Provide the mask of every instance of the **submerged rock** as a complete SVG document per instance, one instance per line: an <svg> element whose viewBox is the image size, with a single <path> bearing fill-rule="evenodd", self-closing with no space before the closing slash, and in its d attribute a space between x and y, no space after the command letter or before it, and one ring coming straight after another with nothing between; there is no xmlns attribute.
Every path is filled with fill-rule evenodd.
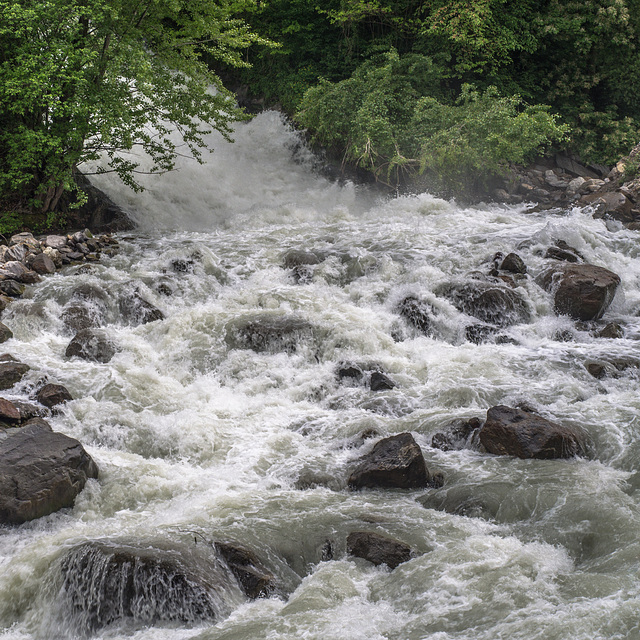
<svg viewBox="0 0 640 640"><path fill-rule="evenodd" d="M86 360L103 363L107 363L112 359L116 352L115 344L103 333L95 329L87 328L79 331L68 345L65 354L68 358L76 356Z"/></svg>
<svg viewBox="0 0 640 640"><path fill-rule="evenodd" d="M372 532L357 531L349 534L347 541L347 550L350 555L367 560L377 566L385 563L389 568L394 569L399 565L411 559L411 548L407 545L395 539Z"/></svg>
<svg viewBox="0 0 640 640"><path fill-rule="evenodd" d="M486 323L502 327L530 321L530 313L527 303L516 291L496 283L481 281L471 281L465 283L444 285L438 289L437 293L449 299L458 310L474 317Z"/></svg>
<svg viewBox="0 0 640 640"><path fill-rule="evenodd" d="M468 420L462 419L458 419L445 426L442 431L434 434L431 443L432 447L445 451L460 450L469 445L470 441L477 433L482 424L479 418L474 417Z"/></svg>
<svg viewBox="0 0 640 640"><path fill-rule="evenodd" d="M410 433L403 433L380 440L375 444L372 450L362 458L360 462L348 479L349 487L353 489L370 488L419 488L429 486L430 482L430 475L427 469L421 449Z"/></svg>
<svg viewBox="0 0 640 640"><path fill-rule="evenodd" d="M549 269L539 277L538 282L546 291L553 293L554 297L554 310L561 315L567 315L576 320L588 321L601 318L613 299L618 286L621 281L619 276L613 272L605 268L589 264L574 264L564 265L560 264Z"/></svg>
<svg viewBox="0 0 640 640"><path fill-rule="evenodd" d="M143 298L137 290L122 294L119 298L118 303L120 313L123 319L130 324L136 325L149 323L158 320L162 320L166 317L158 308Z"/></svg>
<svg viewBox="0 0 640 640"><path fill-rule="evenodd" d="M265 569L255 553L242 547L226 543L216 542L215 547L224 560L235 577L246 596L252 599L260 597L267 597L273 593L276 588L274 576Z"/></svg>
<svg viewBox="0 0 640 640"><path fill-rule="evenodd" d="M178 549L155 548L150 546L138 547L107 541L92 541L72 549L63 559L60 566L63 579L59 605L64 616L69 618L75 629L91 633L115 623L129 622L135 625L148 625L163 621L176 621L187 624L214 620L218 617L220 605L215 586L209 581L216 577L215 567L207 564L204 558L192 559Z"/></svg>
<svg viewBox="0 0 640 640"><path fill-rule="evenodd" d="M397 312L412 326L420 332L429 337L432 333L432 308L425 302L420 300L414 296L407 296L397 305Z"/></svg>
<svg viewBox="0 0 640 640"><path fill-rule="evenodd" d="M266 316L253 318L230 326L227 333L227 340L233 348L250 349L257 352L269 352L273 353L280 352L292 353L296 350L300 342L309 339L312 335L312 326L305 320L295 316Z"/></svg>
<svg viewBox="0 0 640 640"><path fill-rule="evenodd" d="M84 487L87 480L98 476L98 468L79 442L62 434L53 432L48 424L42 419L34 418L0 442L0 524L18 524L50 514L62 508L73 506L76 497Z"/></svg>
<svg viewBox="0 0 640 640"><path fill-rule="evenodd" d="M370 379L370 390L376 392L376 391L389 390L395 388L396 384L386 375L379 371L372 371Z"/></svg>
<svg viewBox="0 0 640 640"><path fill-rule="evenodd" d="M479 434L481 443L489 453L500 455L509 455L521 458L551 459L572 457L584 454L585 448L583 437L574 430L556 423L530 412L505 406L497 406L488 410L487 419Z"/></svg>

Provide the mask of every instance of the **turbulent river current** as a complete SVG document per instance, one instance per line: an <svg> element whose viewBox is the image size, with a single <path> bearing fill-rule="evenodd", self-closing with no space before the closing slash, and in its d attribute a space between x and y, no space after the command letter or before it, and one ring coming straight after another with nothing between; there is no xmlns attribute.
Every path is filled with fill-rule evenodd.
<svg viewBox="0 0 640 640"><path fill-rule="evenodd" d="M17 527L0 529L0 639L15 640L87 637L180 640L310 639L317 640L640 639L640 398L636 365L598 380L587 371L589 361L640 360L640 246L637 233L597 220L585 209L530 214L525 207L494 205L463 207L425 193L392 198L364 187L332 182L317 172L315 160L276 113L267 112L237 127L234 145L212 136L215 151L203 166L182 158L175 173L145 178L146 192L135 194L105 175L94 180L138 223L135 231L118 234L119 251L88 268L75 265L34 285L2 315L15 336L2 347L33 368L6 396L24 400L43 377L66 386L75 399L49 420L54 429L80 440L100 468L100 479L89 481L73 507ZM232 542L254 551L278 583L272 596L249 600L236 588L221 589L215 621L119 621L88 631L60 600L61 557L89 540L115 540L146 547L178 545L208 560L214 539ZM433 435L457 418L482 418L491 406L525 403L549 419L584 430L589 440L588 456L565 460L528 460L487 454L474 445L446 452L431 446ZM623 281L599 326L616 320L624 327L624 338L595 338L593 329L554 314L552 299L534 281L547 263L544 251L560 239L578 250L588 262L616 271ZM528 305L532 321L504 328L501 339L476 344L465 337L471 319L437 294L438 285L491 269L494 253L517 251L529 268L517 289ZM348 490L346 478L377 437L410 432L421 447L429 470L445 477L441 488ZM104 328L119 350L107 365L64 356L71 334L62 321L62 311L80 284L101 288L107 301ZM296 343L255 350L240 347L229 338L232 327L264 318L294 317L305 323ZM392 537L411 546L413 557L393 570L346 554L347 534L365 530ZM133 287L164 313L165 319L131 327L118 315L118 294ZM412 295L430 307L434 323L429 337L408 324L398 312L399 302ZM374 392L366 383L336 376L342 362L382 370L396 387ZM317 252L324 259L297 274L283 267L283 257L291 248Z"/></svg>

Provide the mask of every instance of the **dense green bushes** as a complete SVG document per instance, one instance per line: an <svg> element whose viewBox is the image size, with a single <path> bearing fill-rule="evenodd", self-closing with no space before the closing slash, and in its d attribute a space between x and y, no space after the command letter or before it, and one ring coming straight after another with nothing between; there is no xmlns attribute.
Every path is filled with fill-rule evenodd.
<svg viewBox="0 0 640 640"><path fill-rule="evenodd" d="M469 191L486 186L492 177L498 175L511 163L526 163L547 144L565 139L567 127L559 124L546 106L526 106L518 96L501 97L493 86L479 92L470 85L462 86L460 95L454 103L446 102L447 92L443 87L443 70L427 57L415 54L400 56L393 50L361 65L349 79L336 83L323 81L305 93L297 119L312 131L318 142L344 151L344 158L372 171L381 181L393 184L401 182L404 174L417 174L427 170L438 187L450 192Z"/></svg>

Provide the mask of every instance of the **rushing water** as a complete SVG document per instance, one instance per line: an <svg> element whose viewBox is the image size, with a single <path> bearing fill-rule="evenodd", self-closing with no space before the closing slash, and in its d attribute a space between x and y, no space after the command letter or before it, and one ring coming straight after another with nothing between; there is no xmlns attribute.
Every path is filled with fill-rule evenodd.
<svg viewBox="0 0 640 640"><path fill-rule="evenodd" d="M266 113L238 127L235 146L214 139L216 150L204 167L183 159L177 172L147 180L148 191L136 196L106 176L97 181L139 224L137 231L119 236L120 252L88 269L72 267L35 285L2 318L16 336L4 347L33 369L6 397L25 398L42 377L65 385L76 399L50 421L55 429L81 440L100 468L100 480L90 481L73 508L0 533L0 639L75 638L77 621L60 615L59 589L60 558L72 547L94 538L181 544L207 556L210 540L230 540L255 550L282 586L275 596L248 602L236 592L223 596L217 623L113 627L95 631L95 637L167 640L197 639L448 640L640 638L640 506L640 402L637 367L598 381L584 367L591 359L640 358L640 249L636 232L610 228L581 210L531 214L523 208L494 205L466 208L423 194L389 199L355 186L331 183L314 172L313 159L275 113ZM508 342L475 345L464 338L469 319L433 292L439 284L478 270L487 271L494 253L518 250L534 276L544 268L543 251L556 240L565 240L592 262L618 272L623 282L603 322L620 321L626 328L624 339L602 339L553 314L549 297L529 278L518 288L532 309L532 322L507 329ZM488 407L523 401L557 422L583 427L591 442L588 458L544 461L496 457L470 448L446 452L430 447L432 435L455 418L483 417ZM360 435L370 428L385 436L410 430L422 448L430 470L443 472L446 484L440 489L349 492L345 482L355 460L371 446ZM70 335L60 315L79 283L101 287L109 296L106 330L120 348L109 365L64 358ZM257 352L236 348L227 338L229 326L262 315L303 317L314 328L294 350ZM352 530L376 531L411 544L415 557L392 571L346 556L345 539ZM165 313L167 319L131 328L117 317L117 294L134 286ZM364 385L340 383L335 373L340 362L376 363L398 386L375 394ZM436 313L434 337L421 336L397 315L397 302L411 293L431 303ZM330 256L314 268L310 283L298 284L282 265L282 255L291 247L321 251ZM186 260L187 271L173 271L173 260ZM334 559L322 554L330 540ZM160 283L174 293L161 296ZM556 339L569 330L572 340Z"/></svg>

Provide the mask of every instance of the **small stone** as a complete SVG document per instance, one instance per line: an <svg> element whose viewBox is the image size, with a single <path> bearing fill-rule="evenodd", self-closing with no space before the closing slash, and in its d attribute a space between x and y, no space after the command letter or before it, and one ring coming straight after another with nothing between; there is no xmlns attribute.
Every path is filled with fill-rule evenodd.
<svg viewBox="0 0 640 640"><path fill-rule="evenodd" d="M392 389L396 386L394 382L388 377L384 374L378 371L374 371L371 375L370 384L370 389L373 391L377 391L388 390Z"/></svg>

